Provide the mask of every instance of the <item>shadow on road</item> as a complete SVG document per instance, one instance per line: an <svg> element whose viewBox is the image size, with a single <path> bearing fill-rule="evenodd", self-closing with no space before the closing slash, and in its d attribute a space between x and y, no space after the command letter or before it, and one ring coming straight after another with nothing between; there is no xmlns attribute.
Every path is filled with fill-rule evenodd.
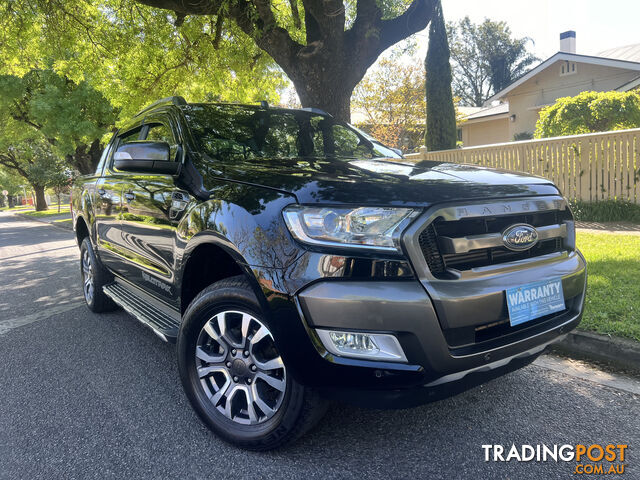
<svg viewBox="0 0 640 480"><path fill-rule="evenodd" d="M20 221L11 216L1 215L0 223L0 311L5 319L36 312L80 297L81 293L79 267L77 261L79 253L71 232L61 231L49 225L26 221Z"/></svg>
<svg viewBox="0 0 640 480"><path fill-rule="evenodd" d="M72 232L65 232L49 225L45 223L28 220L24 220L16 221L16 217L8 214L4 214L0 216L0 227L2 230L0 236L0 247L11 247L20 246L25 247L62 240L62 239L73 238Z"/></svg>

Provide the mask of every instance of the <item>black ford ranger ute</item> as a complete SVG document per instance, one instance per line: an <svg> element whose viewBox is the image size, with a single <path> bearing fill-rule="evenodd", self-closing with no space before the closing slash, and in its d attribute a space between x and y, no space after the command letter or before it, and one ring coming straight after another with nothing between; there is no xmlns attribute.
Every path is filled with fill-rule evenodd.
<svg viewBox="0 0 640 480"><path fill-rule="evenodd" d="M120 306L167 341L176 342L179 371L187 397L203 421L222 438L247 449L273 449L300 436L322 417L328 397L377 408L407 408L447 396L528 364L549 344L576 327L582 315L586 277L585 260L576 248L573 216L557 188L546 179L467 165L430 162L410 164L371 137L321 111L272 108L266 105L187 104L180 96L157 101L119 129L105 149L95 175L79 178L73 189L72 206L74 227L80 249L84 296L90 309L99 313Z"/></svg>

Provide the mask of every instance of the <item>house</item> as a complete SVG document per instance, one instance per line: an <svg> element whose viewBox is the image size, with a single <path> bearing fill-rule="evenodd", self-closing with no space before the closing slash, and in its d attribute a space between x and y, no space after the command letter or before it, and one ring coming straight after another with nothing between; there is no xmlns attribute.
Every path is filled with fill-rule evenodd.
<svg viewBox="0 0 640 480"><path fill-rule="evenodd" d="M529 138L533 135L540 111L543 107L554 104L558 98L576 95L584 91L627 91L640 88L640 44L616 48L604 51L595 56L581 55L576 53L576 34L573 30L560 34L560 51L537 66L486 101L484 108L467 116L461 127L461 139L465 147L469 146L507 142L517 139Z"/></svg>

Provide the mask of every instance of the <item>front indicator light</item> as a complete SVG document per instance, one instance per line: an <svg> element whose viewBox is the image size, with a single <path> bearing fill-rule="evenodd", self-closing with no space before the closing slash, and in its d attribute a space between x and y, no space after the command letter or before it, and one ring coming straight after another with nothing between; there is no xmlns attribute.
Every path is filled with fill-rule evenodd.
<svg viewBox="0 0 640 480"><path fill-rule="evenodd" d="M407 362L406 357L396 337L392 335L388 334L340 331L317 329L316 331L325 348L331 353L338 356L384 361L401 362Z"/></svg>

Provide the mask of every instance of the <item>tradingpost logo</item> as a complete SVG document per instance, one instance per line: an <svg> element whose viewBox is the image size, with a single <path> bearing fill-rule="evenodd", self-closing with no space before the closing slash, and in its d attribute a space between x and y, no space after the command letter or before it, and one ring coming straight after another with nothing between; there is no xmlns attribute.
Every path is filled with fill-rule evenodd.
<svg viewBox="0 0 640 480"><path fill-rule="evenodd" d="M625 471L625 455L628 444L574 444L554 445L538 444L534 445L526 444L519 446L512 444L510 448L502 445L482 445L485 462L544 462L569 463L575 462L572 472L576 475L622 475Z"/></svg>

